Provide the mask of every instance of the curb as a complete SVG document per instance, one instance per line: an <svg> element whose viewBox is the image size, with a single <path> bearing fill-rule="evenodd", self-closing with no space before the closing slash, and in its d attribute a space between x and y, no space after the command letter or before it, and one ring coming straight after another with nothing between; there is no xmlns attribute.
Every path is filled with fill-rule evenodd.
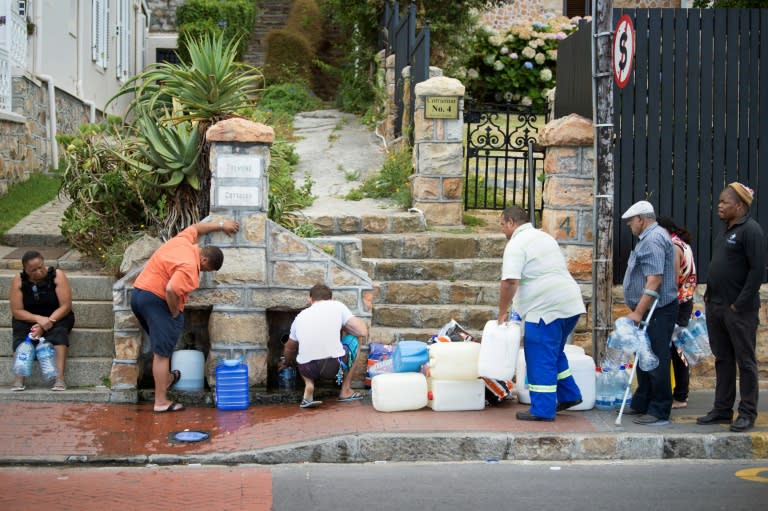
<svg viewBox="0 0 768 511"><path fill-rule="evenodd" d="M701 435L659 434L607 434L603 433L558 435L479 433L400 434L372 433L357 435L347 435L256 450L239 452L178 455L170 454L120 456L15 456L0 459L0 466L37 465L75 465L79 464L100 465L138 465L145 464L168 465L188 464L227 465L249 464L268 465L307 463L345 463L450 462L551 461L563 462L599 460L659 460L672 459L741 460L768 459L768 432L722 433Z"/></svg>

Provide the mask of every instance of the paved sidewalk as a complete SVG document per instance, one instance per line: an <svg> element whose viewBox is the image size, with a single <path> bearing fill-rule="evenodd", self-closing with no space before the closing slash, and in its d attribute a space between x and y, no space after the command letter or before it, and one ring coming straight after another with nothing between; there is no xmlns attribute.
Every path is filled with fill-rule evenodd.
<svg viewBox="0 0 768 511"><path fill-rule="evenodd" d="M756 429L748 433L731 433L725 425L698 426L694 419L710 409L712 394L708 390L693 393L687 409L673 411L672 423L663 427L638 426L625 416L620 426L615 425L616 413L606 411L562 412L554 422L528 422L515 420L515 412L527 407L511 401L480 411L456 412L435 412L428 408L416 411L384 413L375 411L369 400L342 404L328 398L320 408L302 410L295 404L253 406L243 411L221 411L212 407L191 407L179 413L153 414L151 403L130 404L27 402L0 402L0 464L65 464L76 463L163 464L192 463L223 464L246 463L270 464L308 462L335 463L397 461L558 460L699 458L704 459L739 459L768 458L768 410L763 405ZM174 440L173 433L187 430L208 432L210 439L196 443L180 443Z"/></svg>

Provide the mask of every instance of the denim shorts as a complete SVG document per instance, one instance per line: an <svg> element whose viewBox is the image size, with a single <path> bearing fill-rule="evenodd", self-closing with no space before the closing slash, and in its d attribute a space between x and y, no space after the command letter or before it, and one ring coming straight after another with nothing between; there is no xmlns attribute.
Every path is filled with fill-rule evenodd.
<svg viewBox="0 0 768 511"><path fill-rule="evenodd" d="M138 288L134 288L131 297L131 309L141 325L149 336L153 353L166 357L171 357L184 328L184 314L179 314L173 318L166 302L152 293Z"/></svg>

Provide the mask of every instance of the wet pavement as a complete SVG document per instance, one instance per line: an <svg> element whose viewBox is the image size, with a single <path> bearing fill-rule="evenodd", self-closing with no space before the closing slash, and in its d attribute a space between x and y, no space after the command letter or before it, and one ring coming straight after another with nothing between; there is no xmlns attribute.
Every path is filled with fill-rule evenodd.
<svg viewBox="0 0 768 511"><path fill-rule="evenodd" d="M617 426L615 412L597 410L560 412L555 422L516 421L515 412L528 407L511 401L479 411L435 412L428 408L415 411L385 413L374 410L369 397L359 402L339 403L331 399L316 409L301 409L295 404L254 405L243 411L222 411L212 407L189 407L180 413L153 413L151 403L130 404L8 401L0 403L0 464L145 464L209 463L222 464L248 463L271 464L303 462L338 463L388 461L436 461L625 459L701 458L724 459L768 458L768 414L764 411L752 433L731 433L726 425L698 426L694 419L708 411L712 396L710 391L693 392L687 409L673 411L671 424L661 427L639 426L626 415ZM209 433L209 439L193 443L176 441L173 433L189 430Z"/></svg>

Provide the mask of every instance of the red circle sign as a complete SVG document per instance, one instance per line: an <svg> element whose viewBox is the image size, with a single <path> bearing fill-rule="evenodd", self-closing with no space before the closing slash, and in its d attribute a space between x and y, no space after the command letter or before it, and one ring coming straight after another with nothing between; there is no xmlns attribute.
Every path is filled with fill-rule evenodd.
<svg viewBox="0 0 768 511"><path fill-rule="evenodd" d="M624 88L629 81L631 74L634 59L635 45L635 30L631 18L626 14L621 16L617 23L614 34L613 47L613 72L615 81L619 88Z"/></svg>

